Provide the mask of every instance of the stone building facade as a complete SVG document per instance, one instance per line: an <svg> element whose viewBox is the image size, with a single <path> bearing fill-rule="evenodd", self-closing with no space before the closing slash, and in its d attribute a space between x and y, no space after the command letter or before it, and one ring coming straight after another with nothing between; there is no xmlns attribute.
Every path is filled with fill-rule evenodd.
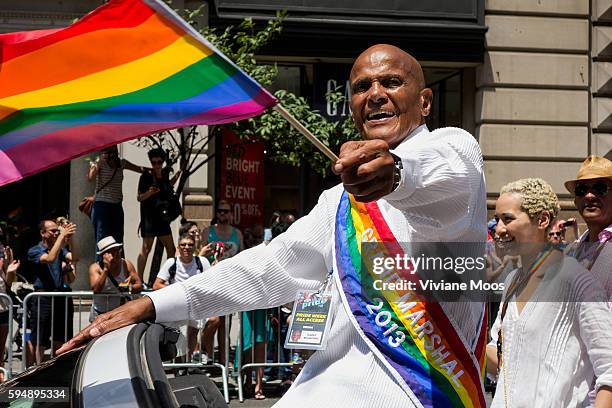
<svg viewBox="0 0 612 408"><path fill-rule="evenodd" d="M485 4L486 38L486 51L483 64L477 68L475 114L476 130L484 155L490 205L503 183L519 178L538 176L548 180L562 199L562 206L565 211L571 211L573 204L562 182L575 177L580 163L589 154L610 155L612 148L612 63L612 2L608 0L583 1L579 0L487 0Z"/></svg>

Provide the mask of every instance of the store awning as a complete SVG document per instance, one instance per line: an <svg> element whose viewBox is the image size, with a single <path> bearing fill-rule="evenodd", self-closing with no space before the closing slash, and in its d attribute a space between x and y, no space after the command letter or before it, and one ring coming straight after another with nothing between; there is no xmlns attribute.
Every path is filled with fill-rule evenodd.
<svg viewBox="0 0 612 408"><path fill-rule="evenodd" d="M210 25L223 27L249 16L256 20L266 20L274 17L277 10L287 10L288 14L282 34L269 49L263 50L262 54L311 57L353 58L370 45L378 43L391 43L411 52L418 60L461 62L482 62L485 47L484 0L403 0L373 2L369 0L248 0L216 0L210 16Z"/></svg>

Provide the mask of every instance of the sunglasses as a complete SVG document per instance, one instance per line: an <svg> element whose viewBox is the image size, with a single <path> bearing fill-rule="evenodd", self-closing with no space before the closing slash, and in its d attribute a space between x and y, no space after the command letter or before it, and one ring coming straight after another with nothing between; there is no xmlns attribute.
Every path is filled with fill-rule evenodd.
<svg viewBox="0 0 612 408"><path fill-rule="evenodd" d="M598 196L602 197L608 194L610 188L607 183L603 182L596 182L592 184L582 183L577 183L575 189L575 197L584 197L589 191Z"/></svg>
<svg viewBox="0 0 612 408"><path fill-rule="evenodd" d="M229 214L230 212L230 210L228 209L218 209L217 212L221 214Z"/></svg>
<svg viewBox="0 0 612 408"><path fill-rule="evenodd" d="M548 235L550 237L562 237L563 233L561 232L549 232Z"/></svg>
<svg viewBox="0 0 612 408"><path fill-rule="evenodd" d="M190 243L180 243L179 246L182 247L194 247L194 244Z"/></svg>
<svg viewBox="0 0 612 408"><path fill-rule="evenodd" d="M163 164L163 160L152 160L151 163L153 165L161 165Z"/></svg>

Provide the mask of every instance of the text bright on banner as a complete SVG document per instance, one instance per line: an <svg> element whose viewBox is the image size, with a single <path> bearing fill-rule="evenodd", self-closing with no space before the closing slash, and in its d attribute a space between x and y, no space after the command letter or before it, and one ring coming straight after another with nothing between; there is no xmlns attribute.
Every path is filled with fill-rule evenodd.
<svg viewBox="0 0 612 408"><path fill-rule="evenodd" d="M220 198L227 200L232 204L233 224L242 229L251 227L255 224L263 225L264 219L263 209L264 201L264 144L259 142L254 143L242 140L232 131L224 129L222 135L221 169Z"/></svg>

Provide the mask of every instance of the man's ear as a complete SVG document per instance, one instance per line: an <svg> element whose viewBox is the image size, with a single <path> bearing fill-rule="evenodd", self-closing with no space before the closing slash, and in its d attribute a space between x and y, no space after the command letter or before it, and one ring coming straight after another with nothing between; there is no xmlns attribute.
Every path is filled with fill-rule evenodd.
<svg viewBox="0 0 612 408"><path fill-rule="evenodd" d="M421 114L424 118L428 116L430 112L433 99L433 91L429 88L424 88L424 89L420 91L420 102Z"/></svg>

